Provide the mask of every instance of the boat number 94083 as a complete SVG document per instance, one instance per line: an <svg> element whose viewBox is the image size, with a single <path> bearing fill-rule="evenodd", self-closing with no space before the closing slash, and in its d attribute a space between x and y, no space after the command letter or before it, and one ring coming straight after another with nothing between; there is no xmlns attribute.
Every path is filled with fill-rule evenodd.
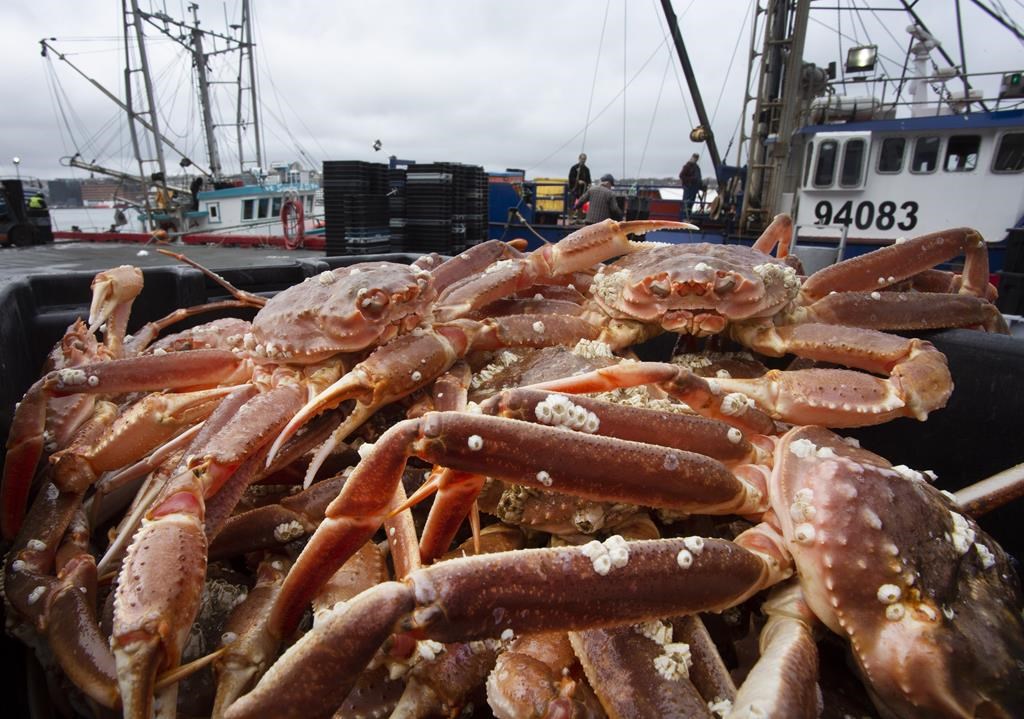
<svg viewBox="0 0 1024 719"><path fill-rule="evenodd" d="M886 201L876 204L870 201L861 201L854 206L853 200L844 202L834 212L832 203L828 201L820 201L815 206L814 212L817 224L824 225L834 224L847 225L855 225L858 229L865 230L873 227L883 231L890 230L894 227L908 231L914 229L918 222L918 202L908 201L898 204L892 201Z"/></svg>

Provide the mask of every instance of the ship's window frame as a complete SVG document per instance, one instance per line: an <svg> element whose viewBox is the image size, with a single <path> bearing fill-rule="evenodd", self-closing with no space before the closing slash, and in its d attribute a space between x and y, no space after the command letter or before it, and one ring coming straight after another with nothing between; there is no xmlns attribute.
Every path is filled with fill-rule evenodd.
<svg viewBox="0 0 1024 719"><path fill-rule="evenodd" d="M909 170L914 174L930 174L936 172L938 168L938 160L941 155L942 145L942 137L937 135L925 135L914 138L914 147ZM921 169L923 157L920 149L923 142L935 142L934 153L931 164L927 165L927 169Z"/></svg>
<svg viewBox="0 0 1024 719"><path fill-rule="evenodd" d="M210 202L206 204L208 216L208 224L221 224L222 222L220 211L220 202Z"/></svg>
<svg viewBox="0 0 1024 719"><path fill-rule="evenodd" d="M255 199L245 199L242 204L242 210L241 221L253 221L255 218Z"/></svg>
<svg viewBox="0 0 1024 719"><path fill-rule="evenodd" d="M881 140L878 161L876 168L877 174L898 174L902 172L907 153L907 137L888 137ZM886 153L887 146L894 146L898 143L899 148L897 161L894 169L888 164L883 165L883 160L891 163L894 158Z"/></svg>
<svg viewBox="0 0 1024 719"><path fill-rule="evenodd" d="M807 188L811 186L811 170L813 166L814 153L818 143L811 143L807 150L807 154L805 162L805 166L803 176L803 187Z"/></svg>
<svg viewBox="0 0 1024 719"><path fill-rule="evenodd" d="M1018 174L1024 171L1024 132L1011 132L1004 133L999 137L991 171L998 174ZM1007 150L1006 146L1007 138L1013 138L1017 145Z"/></svg>
<svg viewBox="0 0 1024 719"><path fill-rule="evenodd" d="M307 195L305 199L304 209L312 209L314 201L314 195Z"/></svg>
<svg viewBox="0 0 1024 719"><path fill-rule="evenodd" d="M943 166L944 172L971 172L977 169L982 136L971 134L957 134L947 138Z"/></svg>
<svg viewBox="0 0 1024 719"><path fill-rule="evenodd" d="M283 196L276 196L272 198L271 209L271 217L279 217L281 213L281 209L283 204Z"/></svg>
<svg viewBox="0 0 1024 719"><path fill-rule="evenodd" d="M844 142L838 178L839 187L846 189L857 188L862 185L864 177L864 169L867 152L867 141L862 138L850 138ZM859 156L854 159L856 166L850 168L851 156L851 149L855 147L859 147Z"/></svg>
<svg viewBox="0 0 1024 719"><path fill-rule="evenodd" d="M270 197L262 197L258 199L258 210L257 215L259 219L266 219L268 216L270 204Z"/></svg>
<svg viewBox="0 0 1024 719"><path fill-rule="evenodd" d="M812 180L814 188L819 189L829 188L834 184L836 167L839 157L840 142L836 140L829 139L821 142L818 146ZM830 165L827 169L827 178L823 179L824 175L823 171L822 158L825 154L827 150L831 152L831 158Z"/></svg>

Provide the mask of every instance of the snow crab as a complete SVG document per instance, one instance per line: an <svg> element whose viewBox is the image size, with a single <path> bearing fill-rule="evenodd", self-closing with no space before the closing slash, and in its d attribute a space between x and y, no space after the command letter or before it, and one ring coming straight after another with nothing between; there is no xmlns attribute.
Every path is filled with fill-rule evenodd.
<svg viewBox="0 0 1024 719"><path fill-rule="evenodd" d="M597 418L598 434L543 425L539 408L553 396L540 390L520 389L500 394L481 414L433 413L394 425L359 464L285 580L269 619L272 633L288 637L318 585L373 534L389 510L385 502L411 454L463 472L480 473L543 489L685 511L750 516L759 522L732 541L698 536L631 542L616 537L578 547L526 550L449 561L411 572L403 581L377 584L299 639L252 690L227 711L229 719L263 715L330 716L383 641L396 631L447 643L554 630L578 631L642 623L698 611L722 611L769 587L780 586L767 610L771 617L761 641L763 658L734 699L732 716L816 716L816 655L811 628L819 622L845 639L880 711L893 716L1014 716L1022 710L1018 686L1024 675L1020 585L1003 550L920 474L853 446L822 427L795 427L779 437L751 437L750 462L732 465L690 451L620 438L643 427L660 439L676 438L660 413L606 407L592 400L571 399ZM737 429L721 426L725 445L748 442ZM673 647L657 653L662 665L673 664ZM987 662L972 658L983 646Z"/></svg>

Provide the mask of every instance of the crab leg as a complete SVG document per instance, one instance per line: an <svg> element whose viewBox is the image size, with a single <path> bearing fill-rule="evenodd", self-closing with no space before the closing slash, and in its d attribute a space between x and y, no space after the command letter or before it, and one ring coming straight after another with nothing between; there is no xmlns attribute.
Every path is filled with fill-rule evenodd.
<svg viewBox="0 0 1024 719"><path fill-rule="evenodd" d="M543 280L578 272L610 258L643 249L646 244L628 239L630 234L643 234L665 229L698 229L688 223L654 220L620 222L605 220L572 233L557 243L543 246L521 259L493 265L485 272L451 287L441 295L435 314L442 321L461 317L494 301L515 294L518 290L538 284Z"/></svg>
<svg viewBox="0 0 1024 719"><path fill-rule="evenodd" d="M968 294L942 294L918 292L874 292L846 292L827 295L802 311L799 316L818 323L879 330L915 330L938 329L959 326L963 327L980 326L989 332L1008 334L1005 320L997 307L986 299Z"/></svg>
<svg viewBox="0 0 1024 719"><path fill-rule="evenodd" d="M508 630L518 633L617 626L703 610L721 610L739 603L775 578L761 557L724 540L703 540L696 554L686 548L698 546L693 538L627 543L620 539L604 545L516 551L443 562L412 573L403 583L391 582L378 585L358 596L344 613L329 618L298 640L266 674L254 690L227 710L228 719L263 716L327 717L341 703L357 676L384 640L396 629L444 642L497 637Z"/></svg>
<svg viewBox="0 0 1024 719"><path fill-rule="evenodd" d="M896 283L961 255L965 257L960 293L984 298L987 292L989 272L988 253L984 240L977 231L969 228L957 228L933 233L881 248L876 251L846 260L818 271L803 283L800 293L801 304L808 305L824 297L833 291L839 293L850 291L870 292Z"/></svg>
<svg viewBox="0 0 1024 719"><path fill-rule="evenodd" d="M219 350L202 350L194 352L135 358L83 365L75 368L50 372L33 385L16 411L8 439L3 482L0 494L2 509L0 516L4 537L12 538L18 531L36 465L42 452L47 401L49 397L83 393L112 395L151 388L179 389L207 385L215 385L230 378L239 369L240 361L233 353Z"/></svg>
<svg viewBox="0 0 1024 719"><path fill-rule="evenodd" d="M796 424L850 427L879 424L896 417L909 416L923 421L931 411L944 407L952 390L952 381L944 355L929 342L901 337L866 329L812 324L785 327L759 326L735 327L733 333L743 343L764 354L778 356L790 353L816 360L838 363L889 376L885 379L845 369L774 370L757 379L724 378L715 380L724 391L741 393L751 398L774 417Z"/></svg>
<svg viewBox="0 0 1024 719"><path fill-rule="evenodd" d="M765 511L764 496L756 484L733 475L724 465L707 457L679 450L575 432L568 443L564 431L500 418L456 413L429 413L418 419L403 421L393 426L375 443L374 450L356 467L340 495L327 509L327 515L295 564L274 612L273 622L281 637L291 634L306 604L333 569L323 558L340 563L371 537L381 525L408 457L412 455L461 471L492 476L543 489L550 487L586 498L619 501L709 513L753 514Z"/></svg>

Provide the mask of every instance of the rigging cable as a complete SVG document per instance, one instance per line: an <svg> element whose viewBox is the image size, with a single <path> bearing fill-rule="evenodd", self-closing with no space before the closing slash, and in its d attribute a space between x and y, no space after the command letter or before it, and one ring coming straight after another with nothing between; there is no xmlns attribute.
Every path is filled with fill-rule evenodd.
<svg viewBox="0 0 1024 719"><path fill-rule="evenodd" d="M587 130L591 123L591 114L596 87L597 80L607 23L610 6L610 0L606 0L606 5L602 23L601 35L599 40L598 51L595 61L591 87L584 126L580 154L585 151L587 135Z"/></svg>
<svg viewBox="0 0 1024 719"><path fill-rule="evenodd" d="M640 178L647 151L653 131L655 121L657 117L658 110L668 75L668 72L673 58L670 51L666 53L666 62L651 118L635 176L635 177Z"/></svg>
<svg viewBox="0 0 1024 719"><path fill-rule="evenodd" d="M738 32L736 41L732 55L723 80L715 106L711 115L710 122L713 125L730 76L739 48L749 16L745 15Z"/></svg>

